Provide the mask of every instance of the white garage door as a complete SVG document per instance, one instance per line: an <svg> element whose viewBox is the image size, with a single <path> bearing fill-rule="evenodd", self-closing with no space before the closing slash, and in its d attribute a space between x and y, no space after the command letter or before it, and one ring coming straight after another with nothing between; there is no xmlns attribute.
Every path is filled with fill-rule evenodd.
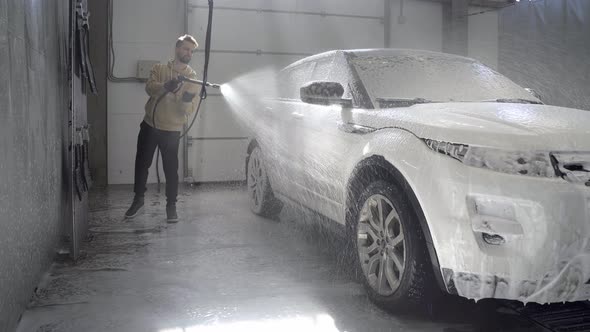
<svg viewBox="0 0 590 332"><path fill-rule="evenodd" d="M212 48L209 69L209 81L223 83L254 70L270 66L282 67L306 56L333 49L374 48L384 47L384 0L216 0L213 21ZM210 89L209 98L205 101L195 125L189 134L188 173L196 182L237 181L245 179L244 161L248 140L246 131L238 123L221 95ZM192 0L188 31L198 39L203 50L207 21L208 9L206 0ZM203 54L198 52L194 60L195 68L202 68Z"/></svg>

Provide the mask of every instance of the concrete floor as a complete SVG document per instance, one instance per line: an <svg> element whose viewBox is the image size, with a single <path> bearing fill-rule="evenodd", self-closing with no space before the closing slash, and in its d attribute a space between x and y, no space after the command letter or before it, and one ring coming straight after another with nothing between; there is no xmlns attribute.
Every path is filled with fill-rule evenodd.
<svg viewBox="0 0 590 332"><path fill-rule="evenodd" d="M474 331L536 331L529 322L510 314L501 313L494 302L476 304L451 297L435 307L434 313L392 314L383 311L371 304L349 266L341 263L342 240L319 227L319 218L287 206L281 215L280 222L263 219L250 213L245 191L242 187L220 186L203 186L183 189L178 205L181 221L173 226L165 223L165 199L163 194L155 194L153 188L147 193L145 213L129 223L121 219L132 198L131 186L114 186L105 191L94 192L91 197L90 236L83 249L84 257L75 265L70 262L56 262L39 287L19 326L18 332L88 331L143 331L165 332L198 331L442 331L451 332Z"/></svg>

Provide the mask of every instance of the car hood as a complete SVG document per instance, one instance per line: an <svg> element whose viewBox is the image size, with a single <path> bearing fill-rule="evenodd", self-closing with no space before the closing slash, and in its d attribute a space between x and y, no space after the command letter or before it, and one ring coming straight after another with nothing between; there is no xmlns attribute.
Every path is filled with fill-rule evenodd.
<svg viewBox="0 0 590 332"><path fill-rule="evenodd" d="M590 112L581 110L545 105L484 102L468 103L442 103L420 104L404 108L383 109L363 112L354 117L356 124L378 129L389 128L397 128L406 130L421 138L426 138L449 142L507 149L524 149L560 151L590 151Z"/></svg>

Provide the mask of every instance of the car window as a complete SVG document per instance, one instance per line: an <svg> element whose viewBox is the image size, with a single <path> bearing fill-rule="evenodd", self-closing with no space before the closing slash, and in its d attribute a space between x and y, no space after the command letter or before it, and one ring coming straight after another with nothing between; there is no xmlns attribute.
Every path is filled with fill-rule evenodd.
<svg viewBox="0 0 590 332"><path fill-rule="evenodd" d="M445 102L487 101L501 98L510 99L534 99L528 92L507 78L488 67L472 59L440 54L400 52L394 55L380 54L380 55L362 54L351 59L352 64L359 74L360 78L373 98L390 99L423 99L432 101Z"/></svg>
<svg viewBox="0 0 590 332"><path fill-rule="evenodd" d="M330 75L332 67L333 57L327 57L329 58L320 59L314 63L313 72L310 81L330 81Z"/></svg>
<svg viewBox="0 0 590 332"><path fill-rule="evenodd" d="M312 63L308 62L291 68L288 68L282 71L279 75L279 97L283 98L292 99L300 99L300 88L306 83L310 80L310 74L312 66Z"/></svg>
<svg viewBox="0 0 590 332"><path fill-rule="evenodd" d="M345 62L338 64L338 57L331 56L326 58L316 61L313 68L310 81L324 81L340 83L344 89L344 93L343 98L352 99L352 95L350 89L350 83L353 77L347 67Z"/></svg>

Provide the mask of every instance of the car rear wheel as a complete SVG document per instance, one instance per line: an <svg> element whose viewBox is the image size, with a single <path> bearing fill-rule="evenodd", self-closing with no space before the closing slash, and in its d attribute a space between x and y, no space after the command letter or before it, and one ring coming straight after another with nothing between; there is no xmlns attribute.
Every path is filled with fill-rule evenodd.
<svg viewBox="0 0 590 332"><path fill-rule="evenodd" d="M282 203L274 196L266 170L266 166L259 147L255 147L252 151L248 158L247 165L247 185L251 211L258 215L269 218L276 218L282 209Z"/></svg>
<svg viewBox="0 0 590 332"><path fill-rule="evenodd" d="M363 190L356 201L356 207L353 213L354 225L351 240L356 244L357 258L357 264L362 270L364 286L371 300L382 307L393 310L405 309L410 305L422 305L429 294L432 285L427 277L429 269L427 252L420 227L410 204L403 191L394 185L383 181L375 181Z"/></svg>

